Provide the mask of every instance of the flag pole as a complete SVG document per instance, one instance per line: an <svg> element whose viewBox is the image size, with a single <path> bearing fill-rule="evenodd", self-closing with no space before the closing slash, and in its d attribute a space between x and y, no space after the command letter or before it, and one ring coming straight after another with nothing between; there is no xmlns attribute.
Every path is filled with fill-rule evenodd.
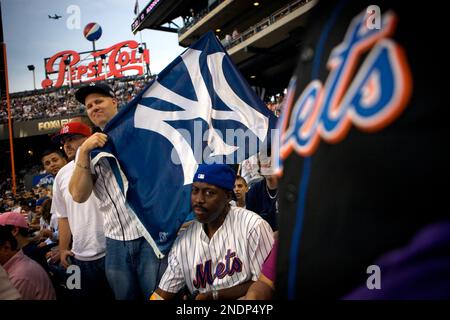
<svg viewBox="0 0 450 320"><path fill-rule="evenodd" d="M96 78L99 76L98 71L97 63L95 55L96 52L95 41L96 40L92 41L93 49L93 54L95 65L96 75L95 73ZM103 62L102 63L103 65Z"/></svg>
<svg viewBox="0 0 450 320"><path fill-rule="evenodd" d="M139 4L138 0L136 0L134 9L134 13L136 17L138 16L140 12L139 8ZM143 42L142 37L141 30L139 31L140 39L140 44L142 45Z"/></svg>
<svg viewBox="0 0 450 320"><path fill-rule="evenodd" d="M9 136L10 144L11 169L12 177L12 192L15 196L16 194L16 185L15 166L14 155L13 136L12 123L10 103L9 89L8 72L6 52L6 44L2 42L2 47L4 59L4 67L5 81L6 97L8 117Z"/></svg>

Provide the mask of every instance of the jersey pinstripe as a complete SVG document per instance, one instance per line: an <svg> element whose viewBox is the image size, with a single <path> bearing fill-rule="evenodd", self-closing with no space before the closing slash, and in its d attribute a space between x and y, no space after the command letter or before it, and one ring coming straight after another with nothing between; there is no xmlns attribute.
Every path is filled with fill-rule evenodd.
<svg viewBox="0 0 450 320"><path fill-rule="evenodd" d="M201 223L195 221L188 228L175 242L169 254L168 261L168 266L159 284L159 288L167 292L176 293L186 285L191 293L196 290L202 293L214 289L218 290L235 286L250 280L257 281L262 265L271 250L274 241L271 226L259 216L253 212L239 207L231 207L229 212L222 225L215 233L210 240L206 234Z"/></svg>
<svg viewBox="0 0 450 320"><path fill-rule="evenodd" d="M106 237L116 240L133 240L143 236L142 232L138 228L138 221L136 215L131 211L132 209L127 205L125 197L121 191L119 186L114 176L110 166L106 159L101 159L94 167L96 178L93 191L99 200L101 210L104 214L104 229Z"/></svg>

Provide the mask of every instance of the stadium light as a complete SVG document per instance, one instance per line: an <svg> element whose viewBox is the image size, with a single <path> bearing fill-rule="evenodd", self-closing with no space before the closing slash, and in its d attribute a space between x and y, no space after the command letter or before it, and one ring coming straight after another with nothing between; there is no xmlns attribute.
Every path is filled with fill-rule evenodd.
<svg viewBox="0 0 450 320"><path fill-rule="evenodd" d="M27 66L28 70L33 72L33 80L34 90L36 90L35 74L35 66L33 65L29 65Z"/></svg>

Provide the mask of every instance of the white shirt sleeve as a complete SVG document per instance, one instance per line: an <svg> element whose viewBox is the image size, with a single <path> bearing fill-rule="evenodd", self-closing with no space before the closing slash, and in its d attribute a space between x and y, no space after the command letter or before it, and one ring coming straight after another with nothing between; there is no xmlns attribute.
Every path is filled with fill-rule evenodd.
<svg viewBox="0 0 450 320"><path fill-rule="evenodd" d="M248 245L248 250L250 257L250 269L253 281L257 281L259 277L261 270L263 264L270 252L274 243L273 233L271 228L269 224L264 220L260 219L259 223L251 230L250 230L247 241Z"/></svg>
<svg viewBox="0 0 450 320"><path fill-rule="evenodd" d="M175 243L169 254L168 259L168 266L162 277L158 287L162 290L171 293L177 293L185 286L186 282L183 272L182 267L177 258L177 254L178 250L176 248L178 247Z"/></svg>
<svg viewBox="0 0 450 320"><path fill-rule="evenodd" d="M51 207L51 213L56 215L57 218L66 218L67 216L67 212L66 203L64 200L63 195L59 186L59 180L56 176L53 186L53 195Z"/></svg>

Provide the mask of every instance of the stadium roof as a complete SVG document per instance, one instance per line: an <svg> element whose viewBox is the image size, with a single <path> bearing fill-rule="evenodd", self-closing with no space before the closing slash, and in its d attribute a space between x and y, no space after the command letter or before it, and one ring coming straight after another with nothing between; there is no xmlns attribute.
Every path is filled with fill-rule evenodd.
<svg viewBox="0 0 450 320"><path fill-rule="evenodd" d="M182 1L174 0L151 0L139 14L132 24L132 31L135 33L144 29L151 29L164 31L177 32L178 29L162 26L165 24L170 23L175 19L181 16L190 16L190 9L192 9L198 13L208 5L208 0L186 0Z"/></svg>

